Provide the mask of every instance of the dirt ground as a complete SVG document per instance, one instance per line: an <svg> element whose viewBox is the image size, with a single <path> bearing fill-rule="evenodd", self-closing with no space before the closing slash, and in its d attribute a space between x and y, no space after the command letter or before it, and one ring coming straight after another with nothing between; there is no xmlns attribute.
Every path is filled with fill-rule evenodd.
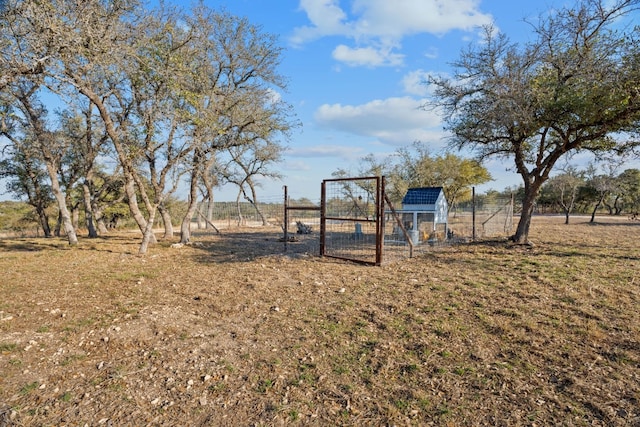
<svg viewBox="0 0 640 427"><path fill-rule="evenodd" d="M279 229L223 230L222 235L198 235L193 245L177 248L160 241L144 258L136 255L140 238L134 233L120 233L97 239L84 239L72 249L61 239L0 239L0 426L273 426L277 425L592 426L640 426L640 221L603 217L594 225L579 217L567 226L560 217L534 218L530 246L515 246L499 240L440 247L414 258L374 267L317 257L315 240L297 242L284 254Z"/></svg>

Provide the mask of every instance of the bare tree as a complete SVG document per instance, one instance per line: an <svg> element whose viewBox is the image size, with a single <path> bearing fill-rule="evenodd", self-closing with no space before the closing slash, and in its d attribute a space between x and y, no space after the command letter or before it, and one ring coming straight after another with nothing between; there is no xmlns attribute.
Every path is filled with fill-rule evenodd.
<svg viewBox="0 0 640 427"><path fill-rule="evenodd" d="M190 116L191 139L194 149L190 154L189 205L181 225L181 243L187 243L190 239L190 225L197 208L198 185L201 181L202 164L207 164L211 158L221 151L231 147L243 145L262 138L271 137L277 132L285 132L291 126L288 114L288 105L282 102L273 102L274 90L286 87L284 78L277 73L281 51L274 36L261 32L257 26L251 24L244 18L240 18L224 13L216 13L200 5L193 12L193 18L189 22L189 27L199 29L194 36L198 41L199 51L188 65L190 72L190 81L186 86L192 95L188 100L188 109Z"/></svg>
<svg viewBox="0 0 640 427"><path fill-rule="evenodd" d="M51 89L58 92L73 90L85 97L95 108L103 122L105 131L108 136L120 164L125 182L124 186L131 213L143 234L139 254L146 254L149 244L154 242L153 226L158 205L162 200L162 193L157 191L155 196L148 194L148 180L144 179L138 168L143 154L142 145L148 149L147 143L157 136L154 131L144 127L146 116L135 117L136 107L140 102L138 86L144 76L140 71L148 57L144 55L152 40L141 29L150 29L133 14L137 3L126 1L108 4L95 0L85 2L79 7L75 2L60 0L55 14L50 14L46 8L40 9L38 24L43 26L40 30L51 35L57 46L57 54L48 72ZM147 216L144 216L138 205L139 196L145 205ZM140 136L140 127L146 131ZM148 154L154 150L146 150Z"/></svg>
<svg viewBox="0 0 640 427"><path fill-rule="evenodd" d="M573 211L575 205L579 194L579 190L585 185L584 173L579 171L574 167L568 166L563 173L553 177L546 182L545 188L549 193L549 197L558 205L562 208L565 216L565 224L569 224L570 220L570 216Z"/></svg>
<svg viewBox="0 0 640 427"><path fill-rule="evenodd" d="M11 140L11 144L3 148L2 153L4 158L0 161L0 178L6 179L6 187L9 192L20 198L25 197L28 204L34 208L45 237L52 237L47 209L54 201L50 186L46 183L48 177L40 156L33 143L28 136L24 139L19 139L6 129L6 124L0 134Z"/></svg>
<svg viewBox="0 0 640 427"><path fill-rule="evenodd" d="M283 148L281 145L268 141L259 140L249 144L229 148L227 151L230 157L229 161L221 173L225 181L235 184L238 188L238 192L237 203L239 203L240 195L252 205L261 219L263 227L268 225L268 220L260 209L258 202L258 198L256 189L260 184L256 181L256 177L260 177L274 179L279 179L283 176L278 172L269 168L274 164L281 161Z"/></svg>
<svg viewBox="0 0 640 427"><path fill-rule="evenodd" d="M12 84L11 94L15 97L16 104L21 112L25 127L30 135L40 157L45 165L50 181L51 189L57 202L60 220L70 245L76 245L78 241L76 231L73 225L67 202L67 195L70 185L65 192L60 179L60 173L62 169L62 158L68 148L68 141L59 134L47 127L47 110L37 98L37 93L41 86L30 82L23 82L16 84ZM73 182L76 177L68 179Z"/></svg>
<svg viewBox="0 0 640 427"><path fill-rule="evenodd" d="M137 194L145 195L144 183L136 168L139 160L131 119L132 108L130 72L137 44L135 28L136 20L133 13L137 5L135 1L123 1L108 3L92 0L80 3L70 0L54 0L49 3L30 1L21 2L28 5L28 18L23 23L23 32L40 34L29 48L37 51L46 50L51 53L44 67L45 83L54 94L75 91L87 99L96 109L120 163L125 181L124 186L132 215L144 234L139 253L144 254L150 242L156 240L152 232L155 210L148 211L149 217L145 218L137 204Z"/></svg>
<svg viewBox="0 0 640 427"><path fill-rule="evenodd" d="M3 68L0 91L15 86L17 82L42 86L65 104L79 96L86 107L85 142L93 137L94 119L99 116L101 136L93 143L106 138L117 161L129 210L143 235L139 253L144 254L155 240L153 228L158 210L168 228L171 224L170 212L164 202L176 188L182 173L190 178L190 204L181 227L181 241L189 241L189 224L197 202L197 187L204 165L221 150L284 132L290 125L286 104L274 101L275 91L285 87L284 78L277 73L281 51L274 36L264 33L245 19L213 11L200 4L188 14L162 6L151 13L145 10L138 14L140 3L135 0L121 0L116 2L63 0L8 0L0 27L0 64ZM87 162L82 200L88 205L95 164ZM73 183L71 175L62 175L70 188ZM98 209L92 209L99 225ZM91 223L88 208L85 217ZM167 227L164 235L173 234ZM68 135L67 141L79 135Z"/></svg>
<svg viewBox="0 0 640 427"><path fill-rule="evenodd" d="M590 222L594 224L596 214L598 210L604 203L607 198L615 188L615 173L616 167L613 163L608 165L608 173L598 174L598 171L594 164L590 164L586 171L586 180L585 191L590 195L589 199L593 202L595 202L591 214Z"/></svg>
<svg viewBox="0 0 640 427"><path fill-rule="evenodd" d="M158 209L163 219L165 229L164 238L173 238L173 229L170 211L164 203L167 197L176 191L180 176L186 172L181 166L193 149L192 141L188 138L184 138L179 134L186 131L187 117L182 111L185 104L184 98L188 96L185 89L183 67L197 51L198 46L194 46L193 29L180 25L181 15L177 10L162 8L145 16L139 27L144 36L139 44L136 66L132 71L132 85L134 106L138 120L137 127L141 135L139 149L145 164L151 194L142 193L148 211Z"/></svg>

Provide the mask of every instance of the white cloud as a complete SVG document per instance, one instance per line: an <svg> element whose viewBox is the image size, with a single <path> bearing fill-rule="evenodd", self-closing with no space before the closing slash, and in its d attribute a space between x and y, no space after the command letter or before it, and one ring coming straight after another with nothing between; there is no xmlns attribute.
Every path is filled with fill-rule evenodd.
<svg viewBox="0 0 640 427"><path fill-rule="evenodd" d="M399 39L409 34L422 33L443 34L449 31L458 29L468 31L480 25L489 24L492 20L491 16L483 13L478 10L480 2L475 0L353 0L353 12L359 16L354 25L359 33L381 37L388 37Z"/></svg>
<svg viewBox="0 0 640 427"><path fill-rule="evenodd" d="M391 51L399 48L403 38L412 34L427 33L441 35L453 30L471 31L479 26L492 23L492 16L479 11L479 0L350 0L350 14L341 7L339 0L300 0L300 9L307 14L310 25L296 28L291 38L291 42L297 45L326 36L342 36L353 40L356 47L338 46L334 52L334 58L352 65L382 66L397 65L402 61L402 56Z"/></svg>
<svg viewBox="0 0 640 427"><path fill-rule="evenodd" d="M404 92L411 95L426 96L429 92L428 87L426 82L428 77L428 73L422 70L417 70L406 74L403 78L402 83L404 88Z"/></svg>
<svg viewBox="0 0 640 427"><path fill-rule="evenodd" d="M345 45L339 45L334 50L332 54L333 58L350 66L368 66L397 65L401 65L403 60L403 55L393 53L388 49L377 49L373 47L355 48L351 48Z"/></svg>
<svg viewBox="0 0 640 427"><path fill-rule="evenodd" d="M353 160L362 157L363 153L362 149L358 147L342 145L335 145L328 144L324 145L314 145L309 147L293 148L288 150L287 155L293 157L311 157L315 158L326 157L336 157L342 159L346 159Z"/></svg>
<svg viewBox="0 0 640 427"><path fill-rule="evenodd" d="M300 9L306 13L311 25L295 28L293 40L302 43L324 36L333 35L342 35L356 39L367 38L377 38L397 41L410 34L422 33L441 34L454 30L472 31L475 27L493 22L491 15L482 13L478 8L480 1L473 0L351 0L351 19L341 7L338 0L300 0Z"/></svg>
<svg viewBox="0 0 640 427"><path fill-rule="evenodd" d="M346 13L340 8L338 0L300 0L300 4L299 9L305 12L312 25L296 28L291 39L292 43L296 44L301 44L324 36L345 34L349 32L344 22L347 17Z"/></svg>
<svg viewBox="0 0 640 427"><path fill-rule="evenodd" d="M358 106L335 104L324 104L315 112L315 118L320 126L331 129L356 135L377 138L381 143L395 146L410 143L416 140L426 141L438 141L442 140L441 121L435 112L425 110L421 108L425 101L407 97L376 100Z"/></svg>
<svg viewBox="0 0 640 427"><path fill-rule="evenodd" d="M404 92L410 95L425 97L433 93L433 85L428 84L429 77L447 77L442 73L437 73L429 72L419 69L408 73L403 77L402 82Z"/></svg>
<svg viewBox="0 0 640 427"><path fill-rule="evenodd" d="M267 92L267 98L268 102L272 104L276 104L282 101L282 96L279 92L274 90L268 87Z"/></svg>

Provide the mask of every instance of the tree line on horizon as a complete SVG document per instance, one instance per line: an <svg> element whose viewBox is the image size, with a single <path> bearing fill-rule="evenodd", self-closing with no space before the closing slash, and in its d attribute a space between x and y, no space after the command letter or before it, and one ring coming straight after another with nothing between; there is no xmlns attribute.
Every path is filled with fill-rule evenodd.
<svg viewBox="0 0 640 427"><path fill-rule="evenodd" d="M434 156L425 144L416 141L411 147L400 148L393 154L380 159L371 154L361 158L357 172L352 172L341 169L334 171L333 175L336 179L351 176L384 176L386 180L386 194L394 205L399 206L408 188L424 187L442 187L451 210L455 211L458 206L472 203L472 194L474 187L490 182L492 177L489 171L477 160L461 157L450 152ZM625 165L618 163L607 162L599 165L591 163L584 169L569 165L562 168L542 185L533 213L564 213L568 225L570 215L575 212L590 214L593 223L597 213L602 212L614 216L622 215L637 216L640 211L640 170L631 168L618 172ZM521 205L526 197L524 185L507 186L502 190L490 189L481 194L475 193L477 203L489 203L496 200L507 200L512 198Z"/></svg>
<svg viewBox="0 0 640 427"><path fill-rule="evenodd" d="M534 211L535 215L561 214L565 216L565 223L569 224L571 215L588 215L591 223L596 222L596 215L619 216L640 220L640 170L631 168L618 173L616 168L612 167L605 173L600 173L591 165L582 170L570 166L544 183ZM198 229L211 228L210 223L223 221L231 225L240 226L250 219L266 225L282 220L283 201L271 199L266 202L253 203L248 201L218 201L214 204L200 203L195 221ZM62 229L60 221L55 219L53 229L49 225L50 220L59 218L57 208L51 196L45 210L46 224L42 223L38 217L36 209L27 202L5 201L0 203L0 232L31 233L36 229L36 235L51 236L61 236ZM521 205L524 196L524 186L507 187L502 190L489 189L483 192L476 192L472 201L471 188L480 183L475 181L461 187L457 185L475 175L456 174L456 169L448 169L458 176L457 183L450 178L451 188L443 187L445 192L462 188L456 201L450 206L454 216L457 211L471 211L472 205L481 210L503 204L509 199ZM125 202L121 201L105 210L103 217L107 229L125 228L130 229L136 227ZM80 198L70 205L74 229L87 228L87 222L80 214ZM388 195L396 207L400 207L403 194L397 194L393 184L402 178L386 175ZM438 180L441 176L438 170L425 171L421 174L426 180L401 184L407 187L432 186L430 179ZM185 215L187 202L171 197L166 201L172 212L179 216ZM303 197L287 201L290 206L315 206L319 201ZM437 159L443 165L449 164L445 160L468 161L475 167L479 166L477 162L452 156L437 156L432 160ZM319 213L309 211L298 213L299 217L316 218ZM345 203L344 200L328 200L328 203ZM338 171L334 176L341 177L344 171Z"/></svg>

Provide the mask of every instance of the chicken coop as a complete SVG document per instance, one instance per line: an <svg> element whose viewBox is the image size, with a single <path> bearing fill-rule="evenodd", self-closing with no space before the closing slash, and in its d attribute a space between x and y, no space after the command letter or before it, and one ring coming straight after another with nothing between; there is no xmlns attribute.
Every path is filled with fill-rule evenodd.
<svg viewBox="0 0 640 427"><path fill-rule="evenodd" d="M448 204L442 187L423 187L421 188L412 188L408 190L402 201L402 208L396 211L404 228L407 232L413 244L416 245L423 243L434 243L443 241L447 238L448 226ZM398 229L393 234L402 235L402 231Z"/></svg>

